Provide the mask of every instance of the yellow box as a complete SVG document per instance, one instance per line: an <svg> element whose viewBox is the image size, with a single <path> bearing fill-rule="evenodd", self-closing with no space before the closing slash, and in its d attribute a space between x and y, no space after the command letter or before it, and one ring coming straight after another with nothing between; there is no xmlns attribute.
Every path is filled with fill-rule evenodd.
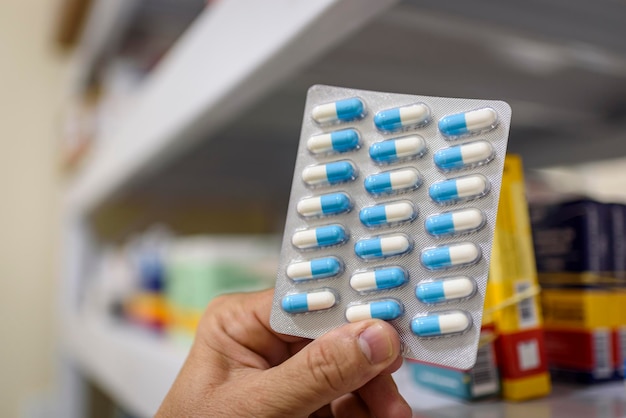
<svg viewBox="0 0 626 418"><path fill-rule="evenodd" d="M528 209L525 194L522 162L519 156L507 155L505 160L503 177L489 273L488 291L491 295L494 320L499 333L512 332L540 327L542 323L542 317L537 295L539 291ZM530 297L514 297L521 294L530 295Z"/></svg>
<svg viewBox="0 0 626 418"><path fill-rule="evenodd" d="M615 319L611 318L611 306L615 303L617 295L609 290L597 289L543 289L541 296L545 328L574 329L590 330L596 328L611 327L615 325Z"/></svg>
<svg viewBox="0 0 626 418"><path fill-rule="evenodd" d="M551 390L551 380L548 372L544 372L539 374L524 378L510 379L502 379L501 383L503 396L505 399L513 401L522 401L547 395Z"/></svg>

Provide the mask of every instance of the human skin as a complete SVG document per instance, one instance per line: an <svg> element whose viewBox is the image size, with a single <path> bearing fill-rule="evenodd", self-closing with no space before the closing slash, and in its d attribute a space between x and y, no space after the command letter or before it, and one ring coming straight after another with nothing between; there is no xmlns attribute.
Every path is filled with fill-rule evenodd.
<svg viewBox="0 0 626 418"><path fill-rule="evenodd" d="M393 327L381 320L367 320L342 326L313 341L274 332L269 324L273 290L220 296L209 304L200 322L195 339L184 365L157 413L156 418L175 417L335 417L348 417L411 418L411 409L399 393L391 375L402 364L399 336Z"/></svg>

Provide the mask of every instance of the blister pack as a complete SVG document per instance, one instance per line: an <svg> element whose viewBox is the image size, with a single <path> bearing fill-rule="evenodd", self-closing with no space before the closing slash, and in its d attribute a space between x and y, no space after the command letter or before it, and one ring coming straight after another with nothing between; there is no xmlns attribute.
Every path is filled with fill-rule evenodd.
<svg viewBox="0 0 626 418"><path fill-rule="evenodd" d="M397 94L315 85L308 91L271 315L271 326L277 332L314 339L343 324L370 318L385 319L398 330L404 347L403 355L417 360L460 369L470 369L475 361L505 154L511 117L510 105L501 101L449 98Z"/></svg>

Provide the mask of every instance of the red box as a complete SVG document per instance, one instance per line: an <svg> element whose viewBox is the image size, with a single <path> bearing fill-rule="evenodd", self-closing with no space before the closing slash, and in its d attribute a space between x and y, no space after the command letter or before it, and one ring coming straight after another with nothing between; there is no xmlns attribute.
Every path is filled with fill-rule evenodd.
<svg viewBox="0 0 626 418"><path fill-rule="evenodd" d="M513 333L504 334L500 334L496 340L495 345L501 376L506 379L516 379L530 377L548 371L548 365L543 329L539 328L538 329L526 330Z"/></svg>
<svg viewBox="0 0 626 418"><path fill-rule="evenodd" d="M545 337L547 357L551 368L590 372L597 379L609 378L613 375L614 365L614 348L612 333L608 328L597 328L592 330L554 329L545 329Z"/></svg>

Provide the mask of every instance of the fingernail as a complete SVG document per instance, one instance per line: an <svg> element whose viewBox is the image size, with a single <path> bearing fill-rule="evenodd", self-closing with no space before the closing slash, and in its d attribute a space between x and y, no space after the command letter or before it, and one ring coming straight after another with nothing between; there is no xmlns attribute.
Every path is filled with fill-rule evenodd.
<svg viewBox="0 0 626 418"><path fill-rule="evenodd" d="M359 336L358 341L360 348L364 354L372 364L380 363L390 358L393 350L392 342L388 334L381 324L376 324L365 329Z"/></svg>

